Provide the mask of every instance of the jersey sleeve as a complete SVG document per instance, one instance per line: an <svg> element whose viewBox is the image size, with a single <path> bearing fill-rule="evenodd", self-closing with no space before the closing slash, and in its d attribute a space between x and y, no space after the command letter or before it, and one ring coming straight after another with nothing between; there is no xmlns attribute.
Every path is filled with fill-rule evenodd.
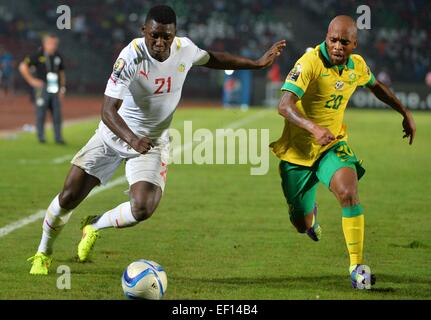
<svg viewBox="0 0 431 320"><path fill-rule="evenodd" d="M176 44L182 47L187 47L188 51L189 53L190 51L190 58L193 66L197 66L206 64L209 61L210 57L209 53L207 51L200 48L189 39L189 38L184 37L182 38L177 38L178 43Z"/></svg>
<svg viewBox="0 0 431 320"><path fill-rule="evenodd" d="M209 61L210 57L209 53L208 52L204 50L199 48L200 47L195 46L194 51L195 49L195 52L193 60L193 65L198 65L196 66L204 65Z"/></svg>
<svg viewBox="0 0 431 320"><path fill-rule="evenodd" d="M137 72L138 68L139 61L137 53L131 42L129 45L122 50L115 63L113 67L113 70L108 80L106 88L104 94L107 96L118 99L123 100L126 93L130 84L134 78Z"/></svg>
<svg viewBox="0 0 431 320"><path fill-rule="evenodd" d="M36 54L33 54L26 56L23 61L23 62L29 66L33 66L37 65L37 61L38 55Z"/></svg>
<svg viewBox="0 0 431 320"><path fill-rule="evenodd" d="M360 57L361 65L361 71L362 75L358 84L358 86L362 86L364 87L369 86L373 86L374 85L376 80L375 77L368 66L365 61L362 57Z"/></svg>
<svg viewBox="0 0 431 320"><path fill-rule="evenodd" d="M305 92L309 84L314 78L313 61L308 57L310 56L306 54L299 59L291 70L287 76L284 84L281 89L283 91L289 91L295 94L301 99Z"/></svg>

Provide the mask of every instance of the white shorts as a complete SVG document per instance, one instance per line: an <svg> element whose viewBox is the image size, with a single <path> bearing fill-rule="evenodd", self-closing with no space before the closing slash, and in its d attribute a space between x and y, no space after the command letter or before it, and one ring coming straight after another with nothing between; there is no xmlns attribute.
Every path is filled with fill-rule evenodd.
<svg viewBox="0 0 431 320"><path fill-rule="evenodd" d="M70 163L79 167L89 174L99 179L102 184L106 184L112 177L116 170L123 160L126 162L125 169L126 177L130 186L137 182L144 181L152 183L160 187L163 192L166 183L167 167L169 152L169 144L160 145L153 148L146 154L135 157L125 158L121 157L117 151L104 143L96 132L88 142L74 157Z"/></svg>

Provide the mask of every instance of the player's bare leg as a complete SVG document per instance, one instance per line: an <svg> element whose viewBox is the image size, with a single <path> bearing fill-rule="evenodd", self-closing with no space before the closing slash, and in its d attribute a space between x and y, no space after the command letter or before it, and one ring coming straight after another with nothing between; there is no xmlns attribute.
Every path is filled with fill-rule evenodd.
<svg viewBox="0 0 431 320"><path fill-rule="evenodd" d="M149 182L142 181L136 183L131 186L130 190L131 202L131 206L132 212L135 218L139 221L143 221L151 217L160 202L162 195L162 189L158 186L154 184Z"/></svg>
<svg viewBox="0 0 431 320"><path fill-rule="evenodd" d="M299 218L291 219L291 221L294 226L299 233L306 233L306 231L310 228L311 228L313 220L313 212L310 212L302 218Z"/></svg>
<svg viewBox="0 0 431 320"><path fill-rule="evenodd" d="M84 170L74 165L73 164L67 177L62 191L59 195L59 203L62 208L69 210L76 208L87 196L92 189L96 186L100 184L99 179L86 173Z"/></svg>
<svg viewBox="0 0 431 320"><path fill-rule="evenodd" d="M369 267L363 264L364 221L363 210L360 204L358 194L358 179L356 171L353 168L345 167L338 170L334 175L331 181L330 186L331 190L338 200L342 208L343 217L342 224L344 235L350 258L350 266L349 271L351 275L353 288L361 289L370 289L371 285L375 283L375 278Z"/></svg>
<svg viewBox="0 0 431 320"><path fill-rule="evenodd" d="M299 233L307 233L308 236L314 241L319 241L321 237L322 231L320 226L317 222L317 204L315 204L313 211L307 214L302 218L292 218L291 221L294 226Z"/></svg>
<svg viewBox="0 0 431 320"><path fill-rule="evenodd" d="M141 181L133 184L130 188L130 201L125 202L113 209L99 216L91 216L86 218L83 222L83 236L78 246L78 259L83 262L87 260L96 241L99 236L99 230L107 228L123 228L132 226L151 217L158 205L161 199L162 191L160 187L149 182Z"/></svg>
<svg viewBox="0 0 431 320"><path fill-rule="evenodd" d="M57 237L72 214L72 210L80 204L94 187L100 183L98 179L88 174L79 167L72 165L66 180L62 191L53 199L46 212L42 227L43 229L42 237L36 255L28 259L32 262L31 274L40 274L44 275L48 274L48 270L52 260L51 257L53 250L53 245Z"/></svg>
<svg viewBox="0 0 431 320"><path fill-rule="evenodd" d="M358 190L357 188L358 182L358 178L355 170L349 167L344 167L336 171L331 181L330 186L331 190L334 194L343 208L348 207L359 204Z"/></svg>

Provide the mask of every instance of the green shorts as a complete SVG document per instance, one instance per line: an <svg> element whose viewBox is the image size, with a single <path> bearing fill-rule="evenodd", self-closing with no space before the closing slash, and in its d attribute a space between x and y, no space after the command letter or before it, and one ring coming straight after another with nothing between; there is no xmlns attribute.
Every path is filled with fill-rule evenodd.
<svg viewBox="0 0 431 320"><path fill-rule="evenodd" d="M321 182L329 188L331 180L336 171L344 167L351 167L356 171L359 179L364 175L365 171L360 162L355 155L346 142L339 142L329 149L314 163L312 167L307 167L294 164L282 160L279 166L282 183L282 188L289 207L289 214L291 220L302 217L312 212L315 204L315 199L318 182Z"/></svg>

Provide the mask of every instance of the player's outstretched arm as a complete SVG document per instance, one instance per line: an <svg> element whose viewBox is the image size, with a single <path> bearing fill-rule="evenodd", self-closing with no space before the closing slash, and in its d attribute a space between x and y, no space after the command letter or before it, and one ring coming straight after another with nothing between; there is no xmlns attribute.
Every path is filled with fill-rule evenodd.
<svg viewBox="0 0 431 320"><path fill-rule="evenodd" d="M148 152L154 145L152 141L146 137L142 137L140 138L135 135L118 113L118 111L122 103L122 100L110 97L105 95L104 100L102 107L101 118L104 123L111 131L128 144L135 150L140 153L144 154Z"/></svg>
<svg viewBox="0 0 431 320"><path fill-rule="evenodd" d="M261 58L257 60L253 60L243 57L235 55L225 52L218 52L208 51L210 57L209 61L205 64L203 66L214 69L230 70L247 69L262 69L270 66L274 63L275 59L279 56L286 45L286 40L282 40L275 43Z"/></svg>
<svg viewBox="0 0 431 320"><path fill-rule="evenodd" d="M368 87L373 94L381 101L388 105L392 108L400 113L403 117L403 121L402 123L404 135L403 138L409 137L409 144L411 145L415 136L416 131L416 127L415 122L411 113L401 102L389 88L384 84L377 80L373 83L375 84Z"/></svg>
<svg viewBox="0 0 431 320"><path fill-rule="evenodd" d="M326 128L321 127L300 113L296 106L296 103L299 99L295 94L289 91L285 91L282 96L279 103L278 110L279 114L286 118L290 122L301 128L305 129L313 135L318 143L323 146L328 144L335 139L334 135Z"/></svg>

